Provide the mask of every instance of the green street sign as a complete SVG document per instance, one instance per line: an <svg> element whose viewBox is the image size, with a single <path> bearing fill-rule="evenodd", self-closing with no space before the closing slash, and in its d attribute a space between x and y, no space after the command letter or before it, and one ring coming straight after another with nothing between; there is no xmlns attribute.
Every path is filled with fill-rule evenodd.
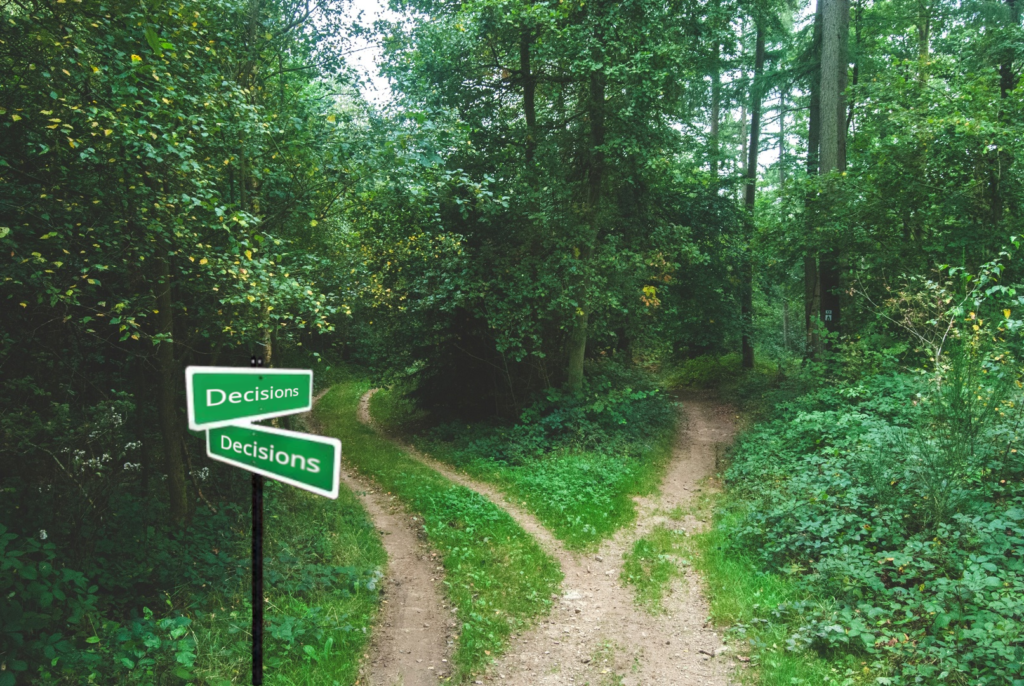
<svg viewBox="0 0 1024 686"><path fill-rule="evenodd" d="M237 424L207 430L207 453L209 457L332 499L338 497L341 453L341 442L336 439L257 425Z"/></svg>
<svg viewBox="0 0 1024 686"><path fill-rule="evenodd" d="M277 417L312 410L313 378L312 370L218 367L191 366L186 369L187 412L190 430L201 430L225 426L241 421L248 422Z"/></svg>

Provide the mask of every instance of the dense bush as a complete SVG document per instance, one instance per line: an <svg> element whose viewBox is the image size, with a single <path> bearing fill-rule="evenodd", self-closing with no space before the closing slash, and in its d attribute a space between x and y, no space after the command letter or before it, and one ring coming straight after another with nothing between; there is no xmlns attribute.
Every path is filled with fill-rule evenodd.
<svg viewBox="0 0 1024 686"><path fill-rule="evenodd" d="M729 517L733 546L758 555L766 570L798 578L811 598L829 598L819 602L790 603L775 610L795 627L788 647L859 654L882 684L929 683L1016 684L1024 681L1024 458L1015 447L1024 406L1005 359L979 354L975 340L961 340L939 376L927 376L895 370L821 384L816 391L775 405L770 420L756 426L739 442L727 476L738 512Z"/></svg>
<svg viewBox="0 0 1024 686"><path fill-rule="evenodd" d="M615 455L621 458L636 457L649 447L650 439L662 432L673 416L673 405L670 399L654 385L650 377L639 371L607 363L592 366L582 393L576 394L552 387L539 395L523 410L518 421L510 426L481 428L482 435L467 434L458 423L444 424L432 431L432 437L444 441L458 440L471 453L509 464L522 465L535 459L570 450L584 451L595 454Z"/></svg>

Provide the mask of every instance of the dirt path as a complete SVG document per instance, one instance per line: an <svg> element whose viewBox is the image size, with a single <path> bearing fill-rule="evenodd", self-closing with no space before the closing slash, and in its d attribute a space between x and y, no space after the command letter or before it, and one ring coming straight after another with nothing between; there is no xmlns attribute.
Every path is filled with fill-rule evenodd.
<svg viewBox="0 0 1024 686"><path fill-rule="evenodd" d="M450 671L450 658L453 642L450 638L455 626L454 615L444 601L441 586L443 571L438 558L421 537L422 523L407 513L394 498L345 467L343 462L341 479L357 496L381 535L389 560L382 590L383 604L378 616L360 681L371 686L436 686ZM310 412L300 416L312 433L320 433L320 427Z"/></svg>
<svg viewBox="0 0 1024 686"><path fill-rule="evenodd" d="M578 555L565 550L557 539L534 517L490 485L480 483L401 444L410 454L457 482L481 493L503 508L560 561L565 577L562 595L549 617L536 627L514 639L507 652L478 683L495 681L522 686L553 684L652 686L728 685L732 663L716 632L706 624L708 608L696 576L690 571L665 601L666 614L653 617L634 605L632 592L618 581L624 554L638 537L668 519L665 513L677 506L685 507L713 474L719 452L731 441L735 431L734 416L727 408L707 400L694 398L683 402L688 424L675 443L672 459L658 495L637 499L638 521L603 544L595 555ZM372 390L360 401L359 420L371 424L368 408ZM673 525L696 531L703 523L689 517Z"/></svg>

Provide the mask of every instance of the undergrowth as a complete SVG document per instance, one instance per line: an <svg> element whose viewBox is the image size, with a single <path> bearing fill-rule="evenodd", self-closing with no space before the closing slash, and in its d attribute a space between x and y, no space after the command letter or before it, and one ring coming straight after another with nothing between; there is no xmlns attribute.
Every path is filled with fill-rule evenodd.
<svg viewBox="0 0 1024 686"><path fill-rule="evenodd" d="M389 430L407 432L410 426L422 427L411 439L419 448L481 480L496 484L537 516L569 549L590 550L636 517L633 496L647 494L656 488L671 453L676 414L672 401L640 373L605 368L588 380L585 392L577 396L553 388L525 409L514 425L447 423L431 426L429 417L403 397L402 388L378 392L371 402L374 418Z"/></svg>
<svg viewBox="0 0 1024 686"><path fill-rule="evenodd" d="M457 683L482 670L507 644L510 634L528 627L535 618L550 611L551 595L559 591L562 575L557 563L505 512L475 492L455 484L413 458L357 421L356 414L359 398L370 387L364 382L352 380L338 384L319 401L315 412L327 434L342 438L345 461L390 493L399 497L410 510L422 516L424 531L431 545L441 554L445 571L446 594L457 614L461 629L456 643L452 681Z"/></svg>
<svg viewBox="0 0 1024 686"><path fill-rule="evenodd" d="M96 683L154 684L191 682L219 686L249 679L251 647L250 562L250 519L247 507L222 501L217 512L198 509L190 527L179 532L153 522L150 512L156 499L143 503L126 496L116 499L108 522L94 534L100 542L88 556L69 561L56 540L63 538L60 523L52 522L30 537L0 528L0 647L6 669L0 671L0 684L31 683L61 684ZM385 554L375 530L353 495L343 487L334 502L268 480L265 498L265 684L353 684L375 615Z"/></svg>
<svg viewBox="0 0 1024 686"><path fill-rule="evenodd" d="M1024 415L1019 388L1020 367L977 326L947 340L941 363L934 369L913 372L881 352L866 360L863 347L850 342L819 364L810 364L789 388L780 389L777 402L764 403L763 419L737 441L713 531L695 539L700 553L694 561L706 573L715 617L749 640L766 673L768 662L822 665L805 683L948 684L1024 684L1024 463L1017 446Z"/></svg>
<svg viewBox="0 0 1024 686"><path fill-rule="evenodd" d="M719 515L710 530L685 537L682 548L702 579L710 605L710 618L715 625L725 628L727 641L745 658L749 658L752 669L736 671L740 682L762 686L814 686L834 682L843 674L842 684L872 683L869 679L856 673L856 661L850 661L851 667L844 666L837 656L822 656L791 645L788 640L793 630L787 609L791 604L807 602L807 592L786 575L764 572L751 552L739 549L731 539L733 522ZM705 506L709 513L716 501L711 500Z"/></svg>

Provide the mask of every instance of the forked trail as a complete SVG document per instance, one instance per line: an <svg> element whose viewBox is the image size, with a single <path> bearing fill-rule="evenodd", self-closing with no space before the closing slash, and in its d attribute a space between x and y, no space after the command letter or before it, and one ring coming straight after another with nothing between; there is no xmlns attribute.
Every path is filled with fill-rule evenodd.
<svg viewBox="0 0 1024 686"><path fill-rule="evenodd" d="M506 498L497 488L477 481L402 444L404 450L454 481L478 492L506 510L560 562L565 576L563 592L550 616L529 631L514 638L508 650L481 680L526 686L550 684L623 684L627 686L687 686L699 684L727 685L733 662L716 632L707 623L708 609L698 578L690 571L664 602L664 615L652 616L634 604L632 590L623 586L619 579L623 556L637 539L658 524L671 521L664 514L678 506L686 507L714 473L718 453L731 442L735 431L734 416L725 406L697 398L684 401L687 425L678 438L659 494L637 499L638 521L604 543L596 554L580 555L568 551L534 516ZM372 425L368 410L372 390L360 400L359 420ZM671 526L697 531L704 524L689 517Z"/></svg>

